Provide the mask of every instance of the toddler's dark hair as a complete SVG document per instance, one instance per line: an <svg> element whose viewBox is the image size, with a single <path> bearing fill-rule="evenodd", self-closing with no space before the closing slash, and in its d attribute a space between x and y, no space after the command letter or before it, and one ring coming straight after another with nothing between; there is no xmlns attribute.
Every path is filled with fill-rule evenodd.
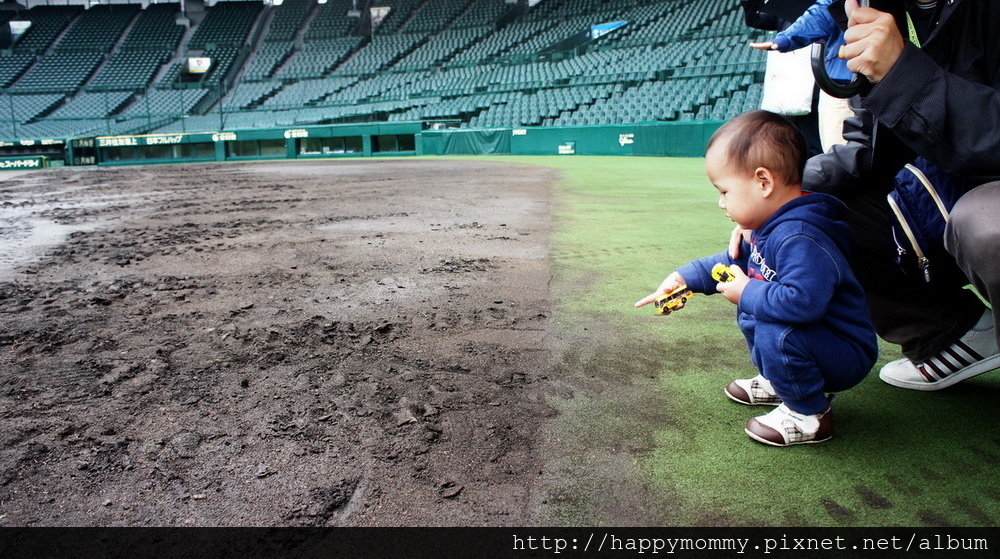
<svg viewBox="0 0 1000 559"><path fill-rule="evenodd" d="M721 126L713 135L708 143L708 150L720 139L728 138L727 153L728 165L741 172L751 172L758 167L765 167L789 184L801 184L803 171L806 160L806 146L804 138L796 126L784 116L764 110L753 110L739 114Z"/></svg>

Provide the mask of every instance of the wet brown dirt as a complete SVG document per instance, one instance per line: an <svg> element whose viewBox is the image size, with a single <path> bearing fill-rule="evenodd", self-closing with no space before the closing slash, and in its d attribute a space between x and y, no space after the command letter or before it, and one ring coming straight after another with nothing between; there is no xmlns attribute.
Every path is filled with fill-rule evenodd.
<svg viewBox="0 0 1000 559"><path fill-rule="evenodd" d="M543 522L542 467L539 451L543 423L556 413L547 403L550 350L546 338L551 309L549 260L551 188L556 172L544 168L475 161L352 160L52 170L0 178L0 207L16 214L0 231L9 248L0 279L0 526L73 525L125 526L186 525L331 526L528 525Z"/></svg>

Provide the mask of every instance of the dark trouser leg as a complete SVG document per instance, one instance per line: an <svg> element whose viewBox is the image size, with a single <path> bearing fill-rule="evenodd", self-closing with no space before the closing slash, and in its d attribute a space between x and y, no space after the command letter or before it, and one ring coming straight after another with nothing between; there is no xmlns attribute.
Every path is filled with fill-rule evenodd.
<svg viewBox="0 0 1000 559"><path fill-rule="evenodd" d="M882 193L867 192L844 200L851 210L846 218L852 230L853 242L851 258L854 271L865 292L876 331L884 340L900 345L905 356L914 362L921 362L943 350L969 330L982 315L983 305L973 293L963 288L970 281L946 251L933 255L931 283L926 283L920 273L905 273L897 263L897 247L894 241L891 226L896 220Z"/></svg>
<svg viewBox="0 0 1000 559"><path fill-rule="evenodd" d="M945 245L949 252L954 255L958 265L983 297L992 302L994 325L1000 323L1000 181L982 185L970 191L961 198L953 209L950 221L945 233ZM1000 329L998 329L998 344L1000 344Z"/></svg>

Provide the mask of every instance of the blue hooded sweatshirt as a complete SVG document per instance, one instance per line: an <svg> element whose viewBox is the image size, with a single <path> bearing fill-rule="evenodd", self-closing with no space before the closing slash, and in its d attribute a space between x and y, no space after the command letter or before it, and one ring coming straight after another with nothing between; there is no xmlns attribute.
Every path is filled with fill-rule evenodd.
<svg viewBox="0 0 1000 559"><path fill-rule="evenodd" d="M853 74L847 67L847 61L838 57L840 47L846 44L843 33L828 9L833 0L819 0L814 4L801 16L787 28L781 31L772 41L777 45L780 52L788 52L809 46L813 43L820 42L825 43L826 47L825 63L829 76L836 80L848 82L853 78Z"/></svg>
<svg viewBox="0 0 1000 559"><path fill-rule="evenodd" d="M846 257L849 248L850 234L848 227L840 218L848 210L844 204L832 196L818 193L807 193L783 205L757 230L752 232L750 242L742 245L739 259L732 259L727 252L696 260L678 270L691 290L707 294L717 293L717 282L711 276L711 269L716 263L737 264L751 279L742 294L738 306L739 315L750 314L759 322L821 325L874 358L877 353L876 339L862 289L855 277Z"/></svg>

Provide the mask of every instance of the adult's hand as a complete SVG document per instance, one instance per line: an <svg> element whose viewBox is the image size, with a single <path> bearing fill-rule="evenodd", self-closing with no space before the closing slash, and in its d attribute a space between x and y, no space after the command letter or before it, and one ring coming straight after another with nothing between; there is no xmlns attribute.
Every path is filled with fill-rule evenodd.
<svg viewBox="0 0 1000 559"><path fill-rule="evenodd" d="M743 241L749 242L751 231L742 229L738 224L731 233L728 248L728 252L731 258L736 259L740 257L740 248Z"/></svg>
<svg viewBox="0 0 1000 559"><path fill-rule="evenodd" d="M846 44L840 49L839 57L847 60L847 68L853 72L865 75L871 83L877 83L882 80L900 57L906 45L892 15L867 7L859 7L857 0L846 0L845 9L849 19L849 27L844 36Z"/></svg>

